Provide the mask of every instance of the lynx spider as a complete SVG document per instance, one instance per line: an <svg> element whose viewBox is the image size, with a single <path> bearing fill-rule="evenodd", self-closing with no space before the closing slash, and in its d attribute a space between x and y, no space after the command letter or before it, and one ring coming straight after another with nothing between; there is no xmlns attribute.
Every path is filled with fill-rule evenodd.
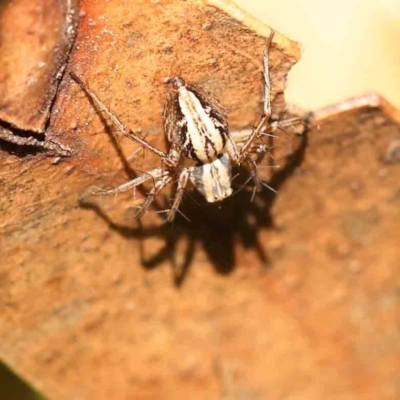
<svg viewBox="0 0 400 400"><path fill-rule="evenodd" d="M196 87L186 84L182 78L177 76L168 82L173 83L170 96L164 111L164 131L171 148L167 154L154 147L135 132L126 129L117 117L110 111L94 92L90 90L73 71L69 74L91 100L99 111L105 113L123 135L133 140L160 157L164 164L164 168L156 168L113 189L98 190L95 194L99 195L125 192L142 184L151 179L155 181L154 185L147 195L146 199L137 212L136 216L140 218L147 210L161 190L178 176L176 195L169 210L164 210L168 213L167 221L171 223L174 219L189 181L205 197L208 202L215 202L223 200L232 194L231 181L231 161L238 165L246 163L249 167L257 188L262 184L272 189L257 177L257 164L250 155L254 140L266 135L266 125L269 121L271 113L268 53L272 41L273 33L267 39L263 55L264 97L264 111L260 121L244 141L243 145L238 149L235 138L229 133L227 118L218 101ZM262 145L257 147L256 152L261 153L268 150ZM193 165L187 166L182 166L189 159ZM276 127L278 123L271 123L269 129Z"/></svg>

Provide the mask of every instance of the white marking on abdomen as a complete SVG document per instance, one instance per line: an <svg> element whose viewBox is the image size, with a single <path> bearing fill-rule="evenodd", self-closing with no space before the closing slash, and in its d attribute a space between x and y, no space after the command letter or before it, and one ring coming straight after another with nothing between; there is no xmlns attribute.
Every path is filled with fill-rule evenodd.
<svg viewBox="0 0 400 400"><path fill-rule="evenodd" d="M197 97L185 87L181 87L179 90L179 104L182 112L187 122L187 136L182 148L186 149L190 142L198 159L203 162L208 162L216 158L224 149L224 144L221 132L216 127L210 116L203 107ZM213 145L211 146L209 142Z"/></svg>

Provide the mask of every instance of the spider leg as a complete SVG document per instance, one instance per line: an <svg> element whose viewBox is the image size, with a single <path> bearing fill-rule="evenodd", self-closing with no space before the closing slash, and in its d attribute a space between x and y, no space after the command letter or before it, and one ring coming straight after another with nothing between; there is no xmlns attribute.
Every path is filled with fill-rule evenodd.
<svg viewBox="0 0 400 400"><path fill-rule="evenodd" d="M254 191L252 197L252 201L254 198L255 192L260 192L263 186L275 193L277 193L275 189L270 186L261 179L259 178L258 173L257 165L254 160L252 160L249 156L246 160L251 170L250 175L254 181L255 185Z"/></svg>
<svg viewBox="0 0 400 400"><path fill-rule="evenodd" d="M259 122L239 151L236 155L236 161L239 165L246 158L248 150L252 143L255 138L260 136L263 132L263 129L266 123L269 119L271 114L271 105L270 92L271 88L269 72L269 56L268 56L274 32L272 31L267 39L265 48L263 52L263 61L264 93L264 112Z"/></svg>
<svg viewBox="0 0 400 400"><path fill-rule="evenodd" d="M252 128L245 128L239 130L233 131L232 130L229 134L233 141L237 148L241 146L247 141L248 137L252 134L253 130ZM262 131L260 137L278 138L278 136L273 134L272 132L276 130L278 127L279 121L277 121L272 123Z"/></svg>
<svg viewBox="0 0 400 400"><path fill-rule="evenodd" d="M298 124L304 124L304 119L300 117L294 117L292 118L288 118L283 120L277 121L273 121L270 125L268 131L274 131L277 129L288 127L291 127Z"/></svg>
<svg viewBox="0 0 400 400"><path fill-rule="evenodd" d="M112 189L95 189L92 194L97 195L104 195L122 193L127 191L142 184L147 181L151 179L157 180L158 179L169 174L169 173L164 171L160 168L157 168L143 174L136 178L124 183L117 187Z"/></svg>
<svg viewBox="0 0 400 400"><path fill-rule="evenodd" d="M261 185L265 186L270 187L264 183L258 176L257 164L250 155L250 152L255 150L256 152L257 159L261 157L265 152L269 150L265 144L261 144L257 146L254 146L250 143L248 150L243 154L243 160L249 166L250 170L250 176L253 180L255 185L255 190L260 193L261 189ZM231 158L240 165L240 162L238 162L238 156L237 147L233 138L229 139L227 145L227 150ZM270 188L272 191L276 191L274 189Z"/></svg>
<svg viewBox="0 0 400 400"><path fill-rule="evenodd" d="M304 126L305 122L304 118L300 117L294 117L285 119L273 121L268 124L262 131L260 135L261 137L274 138L274 139L280 137L274 134L275 131L280 130L288 134L290 134L282 128L297 126L298 125ZM241 147L248 139L253 132L253 128L245 128L237 130L233 131L230 131L230 137L233 141L236 147ZM298 134L301 135L301 130L299 130Z"/></svg>
<svg viewBox="0 0 400 400"><path fill-rule="evenodd" d="M171 182L173 177L171 175L167 170L166 172L163 176L158 179L153 187L148 194L146 199L145 201L140 207L138 211L135 216L137 217L135 218L141 218L145 213L153 202L156 196L160 193L163 188Z"/></svg>
<svg viewBox="0 0 400 400"><path fill-rule="evenodd" d="M70 77L74 80L90 99L95 106L98 110L105 113L110 119L122 134L132 140L137 142L155 154L162 158L165 163L170 166L176 166L176 160L171 159L167 154L151 145L151 144L144 139L139 136L135 131L127 130L120 120L113 114L93 91L72 71L70 71Z"/></svg>
<svg viewBox="0 0 400 400"><path fill-rule="evenodd" d="M263 51L263 66L264 88L264 115L271 116L271 100L270 96L271 88L271 84L269 72L269 53L272 41L274 35L274 31L272 31L267 39L265 47Z"/></svg>
<svg viewBox="0 0 400 400"><path fill-rule="evenodd" d="M255 190L260 191L262 185L274 190L261 180L258 176L257 165L255 161L251 158L250 153L255 148L258 154L259 154L267 150L267 145L254 146L254 140L264 135L265 135L267 129L266 124L268 122L271 115L271 99L270 97L271 85L269 73L269 53L274 33L272 31L267 39L263 54L263 66L264 88L264 113L257 125L244 141L244 143L238 151L237 143L244 140L243 139L240 134L236 137L231 137L226 148L232 158L239 166L244 160L250 168L250 174L255 183Z"/></svg>
<svg viewBox="0 0 400 400"><path fill-rule="evenodd" d="M248 165L250 168L250 175L252 178L254 182L255 186L255 191L260 192L262 187L261 184L260 180L258 176L257 166L254 160L249 157L246 157L246 161Z"/></svg>
<svg viewBox="0 0 400 400"><path fill-rule="evenodd" d="M168 214L167 221L167 222L171 222L174 220L176 213L177 212L182 199L183 195L188 183L191 171L190 172L190 168L184 168L182 172L181 172L179 176L178 185L175 198L171 208Z"/></svg>

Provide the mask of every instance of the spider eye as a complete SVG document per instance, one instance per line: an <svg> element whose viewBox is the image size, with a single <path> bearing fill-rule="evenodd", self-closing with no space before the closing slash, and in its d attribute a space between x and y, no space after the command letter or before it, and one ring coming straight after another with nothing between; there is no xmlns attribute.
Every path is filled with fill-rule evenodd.
<svg viewBox="0 0 400 400"><path fill-rule="evenodd" d="M175 89L179 89L181 87L185 86L185 82L181 77L177 76L173 78L171 82L172 82L172 84Z"/></svg>

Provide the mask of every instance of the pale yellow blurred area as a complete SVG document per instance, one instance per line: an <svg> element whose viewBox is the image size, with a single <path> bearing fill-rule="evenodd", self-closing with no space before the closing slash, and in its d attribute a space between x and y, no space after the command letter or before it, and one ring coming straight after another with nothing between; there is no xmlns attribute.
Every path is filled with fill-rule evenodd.
<svg viewBox="0 0 400 400"><path fill-rule="evenodd" d="M346 98L374 91L382 95L400 110L400 0L235 0L237 5L268 25L292 39L300 42L303 47L303 57L288 75L287 100L306 109L314 109L340 101Z"/></svg>

